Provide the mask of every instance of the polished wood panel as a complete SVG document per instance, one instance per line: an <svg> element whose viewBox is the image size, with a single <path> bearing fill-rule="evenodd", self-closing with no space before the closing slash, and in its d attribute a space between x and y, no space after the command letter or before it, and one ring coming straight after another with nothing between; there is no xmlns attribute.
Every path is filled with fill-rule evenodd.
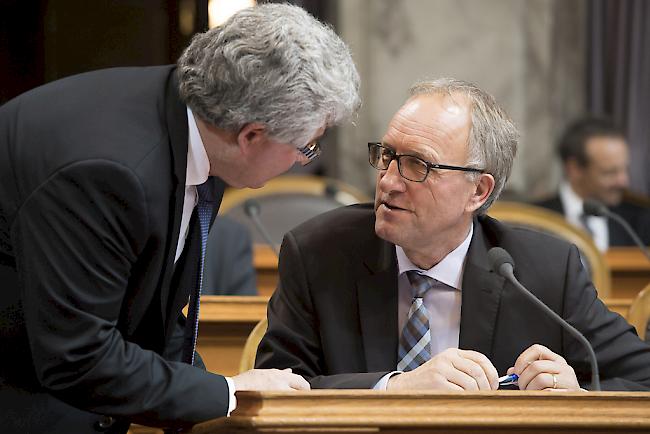
<svg viewBox="0 0 650 434"><path fill-rule="evenodd" d="M273 294L278 282L278 259L275 253L270 246L264 245L253 245L253 262L256 272L258 291L260 295L269 297Z"/></svg>
<svg viewBox="0 0 650 434"><path fill-rule="evenodd" d="M650 284L650 262L637 247L612 247L605 254L606 260L610 268L612 275L612 297L634 298L646 285Z"/></svg>
<svg viewBox="0 0 650 434"><path fill-rule="evenodd" d="M202 296L201 301L199 335L197 346L200 355L209 371L228 376L236 375L239 371L239 364L246 339L254 327L261 319L266 317L266 308L268 301L268 297L258 296L253 297L241 296Z"/></svg>
<svg viewBox="0 0 650 434"><path fill-rule="evenodd" d="M192 430L192 434L251 433L357 433L362 432L407 433L543 433L552 432L556 434L581 432L598 433L638 433L650 431L650 393L596 392L531 392L509 391L449 393L419 392L390 393L377 391L317 390L305 392L237 392L238 406L230 418L222 418L196 425Z"/></svg>

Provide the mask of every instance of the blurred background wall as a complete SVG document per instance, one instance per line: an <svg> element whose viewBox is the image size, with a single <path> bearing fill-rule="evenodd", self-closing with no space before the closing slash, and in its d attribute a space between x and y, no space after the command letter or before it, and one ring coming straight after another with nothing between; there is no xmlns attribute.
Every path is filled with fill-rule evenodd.
<svg viewBox="0 0 650 434"><path fill-rule="evenodd" d="M374 172L366 161L366 142L381 139L390 118L407 97L407 89L416 79L447 76L473 81L494 95L515 121L521 133L520 148L507 194L515 198L534 199L554 190L561 176L553 144L567 122L589 110L612 116L630 132L633 162L632 187L643 194L650 190L648 174L650 139L648 120L650 93L650 33L650 2L638 0L294 0L313 14L332 25L350 46L362 77L363 106L354 124L328 133L323 160L309 170L341 179L371 194L374 190ZM231 9L241 0L94 0L2 0L0 10L0 103L42 83L76 73L111 66L164 64L174 62L194 33L208 28L211 11Z"/></svg>

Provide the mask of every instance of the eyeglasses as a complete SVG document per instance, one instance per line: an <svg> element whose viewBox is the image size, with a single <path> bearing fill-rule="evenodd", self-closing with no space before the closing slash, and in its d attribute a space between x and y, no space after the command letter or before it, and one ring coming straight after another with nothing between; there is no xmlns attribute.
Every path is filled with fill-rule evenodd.
<svg viewBox="0 0 650 434"><path fill-rule="evenodd" d="M369 161L372 166L379 170L387 170L390 164L393 160L397 160L398 170L401 176L409 181L418 182L423 182L426 178L431 170L437 171L442 169L469 172L484 173L483 169L447 165L430 163L416 156L405 154L398 154L394 151L381 145L379 142L368 142L369 157Z"/></svg>
<svg viewBox="0 0 650 434"><path fill-rule="evenodd" d="M305 156L308 160L302 165L304 166L309 164L321 155L321 148L318 142L315 140L302 147L297 148L299 152Z"/></svg>

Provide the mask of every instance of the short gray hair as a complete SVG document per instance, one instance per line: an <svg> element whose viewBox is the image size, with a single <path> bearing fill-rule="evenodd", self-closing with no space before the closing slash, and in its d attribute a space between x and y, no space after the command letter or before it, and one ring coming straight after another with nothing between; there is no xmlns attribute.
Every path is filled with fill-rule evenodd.
<svg viewBox="0 0 650 434"><path fill-rule="evenodd" d="M429 80L416 83L409 89L412 96L423 94L447 94L451 96L459 94L469 98L472 119L472 123L469 137L467 166L481 168L494 177L495 181L495 188L484 204L477 211L478 215L485 213L502 191L510 174L517 148L519 134L513 122L502 108L498 106L493 96L482 90L472 83L450 78L442 78L434 80Z"/></svg>
<svg viewBox="0 0 650 434"><path fill-rule="evenodd" d="M319 128L334 125L350 118L360 106L359 77L348 48L332 29L317 20L299 7L283 4L264 4L239 11L222 25L195 36L178 61L178 73L181 98L195 114L205 121L223 129L237 132L247 123L260 122L266 126L271 137L298 147L306 145Z"/></svg>

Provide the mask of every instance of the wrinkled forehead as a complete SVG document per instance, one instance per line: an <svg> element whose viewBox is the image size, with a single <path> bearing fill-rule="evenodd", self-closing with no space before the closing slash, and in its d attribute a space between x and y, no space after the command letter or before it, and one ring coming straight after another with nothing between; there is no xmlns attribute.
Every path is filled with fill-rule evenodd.
<svg viewBox="0 0 650 434"><path fill-rule="evenodd" d="M466 96L459 94L434 93L416 95L409 98L393 117L383 140L392 145L409 148L424 148L429 147L446 149L464 153L467 148L471 126L471 110L469 101Z"/></svg>

